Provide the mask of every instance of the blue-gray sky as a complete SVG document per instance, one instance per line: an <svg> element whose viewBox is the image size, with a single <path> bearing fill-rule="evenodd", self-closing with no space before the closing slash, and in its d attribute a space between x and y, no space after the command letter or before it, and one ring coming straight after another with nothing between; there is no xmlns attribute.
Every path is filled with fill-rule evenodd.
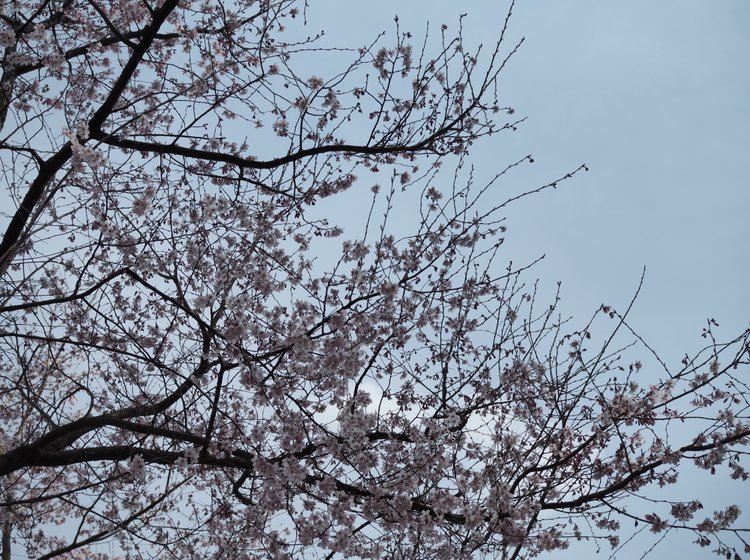
<svg viewBox="0 0 750 560"><path fill-rule="evenodd" d="M516 176L519 186L554 177L585 162L592 170L557 190L515 205L509 212L509 247L518 259L547 254L533 274L549 284L562 280L565 309L584 315L604 301L623 307L636 288L642 267L648 267L645 285L632 317L646 336L673 357L695 348L706 318L715 317L728 337L750 321L749 261L750 153L750 3L743 0L708 2L689 0L636 1L592 0L527 0L516 3L508 41L525 37L525 42L508 67L501 82L502 101L529 118L517 131L479 143L473 153L473 161L487 174L529 152L536 158L534 169ZM426 22L455 26L459 13L466 13L464 25L469 42L491 44L498 34L508 2L390 1L341 5L333 1L315 3L308 13L310 25L326 29L326 42L345 46L361 46L380 31L393 32L393 16L398 13L402 27L420 35Z"/></svg>
<svg viewBox="0 0 750 560"><path fill-rule="evenodd" d="M546 253L546 259L528 274L530 281L538 276L549 291L559 279L563 285L563 310L585 321L603 301L623 309L636 289L643 265L647 268L645 284L631 316L631 324L671 363L701 347L700 332L710 316L721 324L718 334L730 339L750 322L750 219L750 63L750 2L743 0L698 1L694 0L522 0L516 4L508 42L525 37L525 42L508 67L501 82L502 102L528 118L518 131L480 142L473 151L473 162L487 175L524 155L533 153L536 163L516 176L519 186L534 186L587 162L591 171L546 194L519 202L509 210L508 256L520 262ZM428 20L435 30L442 22L455 27L460 13L466 13L464 28L469 42L492 44L502 25L508 2L392 1L344 3L331 0L313 3L308 13L309 26L326 30L325 44L354 47L363 45L382 31L393 32L393 15L399 15L401 27L420 37ZM747 486L705 486L715 480L702 478L695 497L730 496L745 510L744 526L750 525L750 500ZM644 548L632 547L616 555L621 559L640 558ZM653 551L658 558L667 548ZM687 549L689 558L700 551Z"/></svg>
<svg viewBox="0 0 750 560"><path fill-rule="evenodd" d="M543 253L547 257L526 275L530 282L538 277L549 294L561 280L564 311L585 321L602 302L624 308L637 286L643 265L647 267L646 281L630 321L649 342L671 362L700 348L700 332L708 317L717 318L727 339L746 327L750 319L750 219L750 14L750 0L520 0L510 24L508 45L525 36L525 43L506 68L501 81L502 102L528 118L516 132L484 140L475 146L472 160L487 178L506 164L532 153L536 163L521 170L513 180L519 190L546 182L585 163L592 169L557 189L517 203L509 209L507 256L517 262L530 262ZM327 32L322 44L354 48L370 42L380 31L393 32L393 16L399 15L401 27L421 36L428 20L436 30L442 22L455 29L460 14L465 12L464 27L469 46L492 44L498 35L509 3L504 0L380 0L376 2L315 0L307 13L311 33L320 28ZM750 526L750 493L746 486L707 486L705 477L696 479L695 498L733 498L745 511L744 526ZM645 550L639 543L616 555L621 560L638 559ZM580 557L577 550L551 556L557 559ZM686 547L685 557L696 558L696 551ZM677 539L680 551L689 536ZM664 549L656 549L653 557L662 557ZM601 557L610 556L603 546Z"/></svg>

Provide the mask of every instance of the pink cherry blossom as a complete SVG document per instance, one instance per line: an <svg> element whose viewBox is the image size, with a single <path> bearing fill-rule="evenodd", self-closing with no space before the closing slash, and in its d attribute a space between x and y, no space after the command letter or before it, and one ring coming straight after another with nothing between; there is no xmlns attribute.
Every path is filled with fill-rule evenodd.
<svg viewBox="0 0 750 560"><path fill-rule="evenodd" d="M740 508L730 505L705 517L695 496L676 497L665 491L685 468L745 481L749 431L746 381L750 332L720 342L715 320L702 333L708 344L681 364L668 364L629 327L628 314L605 305L589 323L561 320L556 301L544 302L524 277L526 265L509 264L504 249L508 204L521 196L550 189L588 170L583 164L507 200L498 200L496 181L534 160L529 155L507 164L485 185L470 173L472 146L518 124L501 98L500 72L518 47L502 29L495 44L483 46L445 26L418 39L395 23L395 32L340 51L323 48L304 26L309 5L291 0L55 2L27 1L0 17L2 159L7 206L0 245L0 512L4 545L14 556L104 558L100 545L123 557L170 555L177 558L528 558L590 539L617 547L633 523L646 524L654 533L675 530L724 554L742 538ZM326 61L311 69L311 52Z"/></svg>

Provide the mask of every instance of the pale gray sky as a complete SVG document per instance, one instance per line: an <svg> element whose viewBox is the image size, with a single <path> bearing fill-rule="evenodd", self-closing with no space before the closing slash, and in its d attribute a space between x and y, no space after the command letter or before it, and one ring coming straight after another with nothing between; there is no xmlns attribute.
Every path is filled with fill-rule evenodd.
<svg viewBox="0 0 750 560"><path fill-rule="evenodd" d="M516 204L509 210L509 249L516 260L548 255L533 273L549 285L563 281L564 305L570 313L587 314L604 301L623 308L635 289L643 266L647 267L646 283L633 316L645 336L673 358L696 347L706 317L716 317L727 337L747 326L750 319L750 292L747 287L750 258L750 219L750 108L750 3L743 0L704 2L692 0L631 1L599 0L527 0L516 3L508 40L527 38L501 79L502 100L528 119L515 133L505 133L475 145L472 160L486 176L527 153L533 154L537 164L522 169L513 179L518 188L540 184L585 162L592 170L557 190ZM469 42L491 44L498 34L508 2L394 1L346 3L330 0L314 3L307 14L311 30L326 29L325 44L356 47L370 41L380 31L393 32L393 16L398 13L402 27L420 36L428 19L435 30L443 22L455 27L459 13L467 13L464 24Z"/></svg>
<svg viewBox="0 0 750 560"><path fill-rule="evenodd" d="M528 263L543 253L547 257L526 275L530 282L539 277L548 294L563 282L563 310L584 322L603 301L623 309L637 287L643 265L647 267L646 282L630 321L651 344L672 362L701 348L700 333L707 317L715 317L728 339L750 322L750 219L750 25L750 0L520 0L510 25L508 45L525 36L526 42L511 61L501 80L502 101L529 119L517 130L477 143L472 160L485 178L526 154L533 154L536 164L522 168L511 180L517 190L534 187L586 163L592 170L543 195L518 202L509 209L507 259ZM467 13L464 23L468 43L492 45L500 30L509 2L502 0L385 0L373 1L313 0L308 13L310 33L325 29L324 45L355 48L373 40L381 30L393 34L393 16L398 14L402 27L421 37L428 21L436 31L443 22L455 29L460 13ZM744 526L750 526L750 493L747 486L711 485L713 479L690 477L677 491L695 484L695 498L732 499L745 510ZM669 541L669 552L683 551L686 558L711 558L710 551L696 551L688 534ZM646 549L640 542L617 554L619 560L637 560ZM585 549L551 555L556 559L587 557ZM652 557L661 558L666 548L656 549ZM607 546L598 557L609 557Z"/></svg>

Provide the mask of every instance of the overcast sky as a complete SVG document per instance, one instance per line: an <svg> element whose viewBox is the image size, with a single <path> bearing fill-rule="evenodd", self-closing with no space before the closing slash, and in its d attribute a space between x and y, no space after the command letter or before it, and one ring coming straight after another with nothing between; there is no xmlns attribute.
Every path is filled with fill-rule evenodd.
<svg viewBox="0 0 750 560"><path fill-rule="evenodd" d="M643 266L647 268L645 283L630 322L671 364L701 348L700 332L709 316L721 323L719 334L728 339L747 327L750 320L750 219L750 3L745 0L628 0L526 0L517 3L510 27L510 41L526 38L501 80L501 101L529 118L517 131L478 143L472 159L486 175L527 154L533 154L537 164L516 176L520 186L533 186L587 163L591 171L555 191L518 203L509 210L508 257L518 261L547 256L527 277L539 277L548 290L563 282L563 309L583 321L604 301L622 310L635 292ZM497 36L509 3L423 0L344 3L332 0L313 2L307 16L312 29L325 29L327 45L360 47L382 31L393 32L393 16L399 14L401 28L420 36L428 20L435 30L442 22L454 27L461 12L468 13L463 23L469 42L492 44ZM696 497L732 496L746 512L743 526L750 525L750 490L746 487L707 487L714 479L703 478ZM616 555L620 559L639 558L645 550L634 547ZM693 559L696 549L685 552Z"/></svg>
<svg viewBox="0 0 750 560"><path fill-rule="evenodd" d="M508 214L511 231L508 240L515 259L547 254L533 274L549 284L562 280L567 311L586 314L604 301L623 307L635 290L643 266L647 267L645 286L633 316L639 327L666 352L678 356L696 346L706 318L715 316L728 336L747 326L750 318L750 292L747 287L750 227L750 109L750 3L745 1L642 0L625 2L610 0L528 0L517 3L510 27L510 40L526 38L501 80L502 100L528 119L516 133L499 136L476 145L472 160L488 175L502 165L531 152L538 164L516 176L519 185L532 185L586 163L592 170L559 189L515 205ZM343 11L340 3L331 0L314 4L308 13L311 26L325 28L328 43L358 47L381 31L393 32L393 16L398 13L402 27L419 35L426 23L455 25L460 12L467 12L464 24L469 41L492 43L499 33L507 2L392 1L355 3Z"/></svg>
<svg viewBox="0 0 750 560"><path fill-rule="evenodd" d="M545 253L546 258L526 275L530 282L539 277L548 294L562 281L563 310L585 322L602 302L624 309L635 291L644 265L647 269L644 287L630 319L634 327L671 363L701 347L700 333L708 316L717 319L727 340L749 325L750 317L750 86L750 0L520 0L510 24L508 47L525 36L525 41L501 78L501 101L527 119L516 132L487 139L474 146L473 161L486 177L529 153L537 162L514 175L519 189L532 188L586 163L591 171L544 195L518 202L508 210L507 258L526 263ZM310 32L325 29L324 45L355 48L370 43L381 30L393 34L393 16L399 15L401 28L421 38L428 20L434 30L444 23L455 30L460 12L465 12L464 29L470 46L495 43L510 2L502 0L379 0L375 1L313 0L307 15ZM743 526L750 526L750 487L711 486L712 479L690 477L698 499L732 499L744 509ZM712 558L683 545L691 536L684 535L652 553L654 558L683 549L687 558ZM637 544L617 554L619 560L637 560L646 549ZM581 557L575 550L550 556L556 560ZM609 557L607 547L599 557Z"/></svg>

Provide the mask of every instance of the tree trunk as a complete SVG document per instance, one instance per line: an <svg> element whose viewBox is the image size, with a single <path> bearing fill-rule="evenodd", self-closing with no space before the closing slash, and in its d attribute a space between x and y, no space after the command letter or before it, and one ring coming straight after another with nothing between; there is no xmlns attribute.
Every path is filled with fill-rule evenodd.
<svg viewBox="0 0 750 560"><path fill-rule="evenodd" d="M1 560L11 560L11 538L12 524L8 519L3 522L2 535L2 553Z"/></svg>

